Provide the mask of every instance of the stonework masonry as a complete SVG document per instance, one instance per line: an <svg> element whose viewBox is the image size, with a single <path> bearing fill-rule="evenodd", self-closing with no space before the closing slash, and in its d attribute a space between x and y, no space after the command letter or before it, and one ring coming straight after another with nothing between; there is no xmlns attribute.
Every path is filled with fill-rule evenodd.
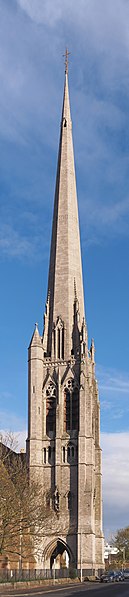
<svg viewBox="0 0 129 597"><path fill-rule="evenodd" d="M29 406L28 413L28 430L27 451L30 474L37 474L43 485L46 500L51 511L51 516L47 522L42 541L41 561L45 568L51 568L55 559L65 551L68 553L70 567L87 570L104 568L104 542L102 528L102 482L100 436L100 408L97 383L95 378L94 341L92 340L90 351L88 347L87 328L85 318L81 256L74 158L67 72L66 71L64 90L55 196L48 284L48 290L43 333L41 337L36 324L29 348L28 369L29 380L28 385Z"/></svg>

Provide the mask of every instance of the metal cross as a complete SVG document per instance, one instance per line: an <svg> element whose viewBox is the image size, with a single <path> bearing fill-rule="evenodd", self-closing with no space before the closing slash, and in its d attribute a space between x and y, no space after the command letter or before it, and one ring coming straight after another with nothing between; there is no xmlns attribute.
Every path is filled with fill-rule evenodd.
<svg viewBox="0 0 129 597"><path fill-rule="evenodd" d="M70 52L68 52L68 48L66 48L65 54L62 56L65 57L65 73L68 74L68 67L69 61L68 57L70 54Z"/></svg>

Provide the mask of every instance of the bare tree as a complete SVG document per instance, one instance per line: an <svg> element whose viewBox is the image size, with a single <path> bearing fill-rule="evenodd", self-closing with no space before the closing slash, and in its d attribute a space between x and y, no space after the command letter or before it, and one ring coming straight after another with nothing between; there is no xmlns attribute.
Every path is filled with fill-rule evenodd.
<svg viewBox="0 0 129 597"><path fill-rule="evenodd" d="M119 551L119 556L124 563L125 560L129 560L129 526L126 527L118 530L116 534L113 542L115 546Z"/></svg>
<svg viewBox="0 0 129 597"><path fill-rule="evenodd" d="M25 454L17 454L13 451L12 446L14 446L14 439L12 436L11 441L11 449L6 445L0 442L0 555L18 555L20 563L26 558L30 558L32 554L38 551L41 538L47 521L50 516L50 510L46 503L43 488L36 478L30 481L26 464Z"/></svg>

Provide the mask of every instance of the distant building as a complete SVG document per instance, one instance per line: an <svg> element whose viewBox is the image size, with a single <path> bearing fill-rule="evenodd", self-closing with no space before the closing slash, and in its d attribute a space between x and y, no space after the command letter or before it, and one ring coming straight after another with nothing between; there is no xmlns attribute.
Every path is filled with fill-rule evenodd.
<svg viewBox="0 0 129 597"><path fill-rule="evenodd" d="M46 501L50 505L52 516L50 525L48 524L42 540L42 564L46 568L52 567L54 560L61 559L63 553L67 552L70 566L88 571L102 569L104 565L104 543L102 527L102 494L101 483L102 479L100 437L100 407L97 383L95 377L95 352L93 339L89 351L85 315L81 255L73 145L68 85L67 58L66 52L66 69L57 172L48 281L48 290L44 323L43 336L40 336L37 323L29 347L29 418L27 450L30 474L36 473L42 482L46 493Z"/></svg>
<svg viewBox="0 0 129 597"><path fill-rule="evenodd" d="M104 559L105 561L108 560L110 561L111 560L115 557L116 557L119 552L119 550L115 547L111 545L107 542L106 544L105 542L104 551Z"/></svg>

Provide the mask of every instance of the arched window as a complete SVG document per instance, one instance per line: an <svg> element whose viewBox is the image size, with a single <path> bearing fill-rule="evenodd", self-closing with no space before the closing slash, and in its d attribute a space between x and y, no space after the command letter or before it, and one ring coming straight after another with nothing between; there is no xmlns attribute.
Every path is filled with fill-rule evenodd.
<svg viewBox="0 0 129 597"><path fill-rule="evenodd" d="M60 317L57 320L54 330L54 350L55 358L58 359L64 359L64 324Z"/></svg>
<svg viewBox="0 0 129 597"><path fill-rule="evenodd" d="M63 126L66 127L67 127L67 121L65 117L63 119Z"/></svg>
<svg viewBox="0 0 129 597"><path fill-rule="evenodd" d="M78 390L76 387L73 391L72 398L72 429L78 431L79 427L79 395Z"/></svg>
<svg viewBox="0 0 129 597"><path fill-rule="evenodd" d="M50 431L55 433L56 419L56 389L53 383L54 382L50 382L46 391L46 432L48 436Z"/></svg>
<svg viewBox="0 0 129 597"><path fill-rule="evenodd" d="M49 446L48 451L48 460L50 463L51 459L51 446Z"/></svg>
<svg viewBox="0 0 129 597"><path fill-rule="evenodd" d="M74 459L74 447L72 445L72 459Z"/></svg>
<svg viewBox="0 0 129 597"><path fill-rule="evenodd" d="M68 431L73 430L79 431L79 394L78 389L75 385L73 379L69 379L67 383L67 385L64 390L64 431L70 432Z"/></svg>
<svg viewBox="0 0 129 597"><path fill-rule="evenodd" d="M64 431L66 431L70 430L70 393L68 389L66 388L65 387L64 396Z"/></svg>
<svg viewBox="0 0 129 597"><path fill-rule="evenodd" d="M64 325L62 328L62 358L64 361Z"/></svg>
<svg viewBox="0 0 129 597"><path fill-rule="evenodd" d="M69 462L70 458L70 447L68 447L67 452L67 459Z"/></svg>
<svg viewBox="0 0 129 597"><path fill-rule="evenodd" d="M65 463L65 447L63 445L63 463Z"/></svg>
<svg viewBox="0 0 129 597"><path fill-rule="evenodd" d="M46 464L46 448L44 448L44 464Z"/></svg>
<svg viewBox="0 0 129 597"><path fill-rule="evenodd" d="M60 345L60 328L58 328L57 341L57 350L59 360L60 358L60 351L61 353L60 348L61 348Z"/></svg>
<svg viewBox="0 0 129 597"><path fill-rule="evenodd" d="M68 495L68 508L70 511L71 507L71 493L69 490Z"/></svg>

